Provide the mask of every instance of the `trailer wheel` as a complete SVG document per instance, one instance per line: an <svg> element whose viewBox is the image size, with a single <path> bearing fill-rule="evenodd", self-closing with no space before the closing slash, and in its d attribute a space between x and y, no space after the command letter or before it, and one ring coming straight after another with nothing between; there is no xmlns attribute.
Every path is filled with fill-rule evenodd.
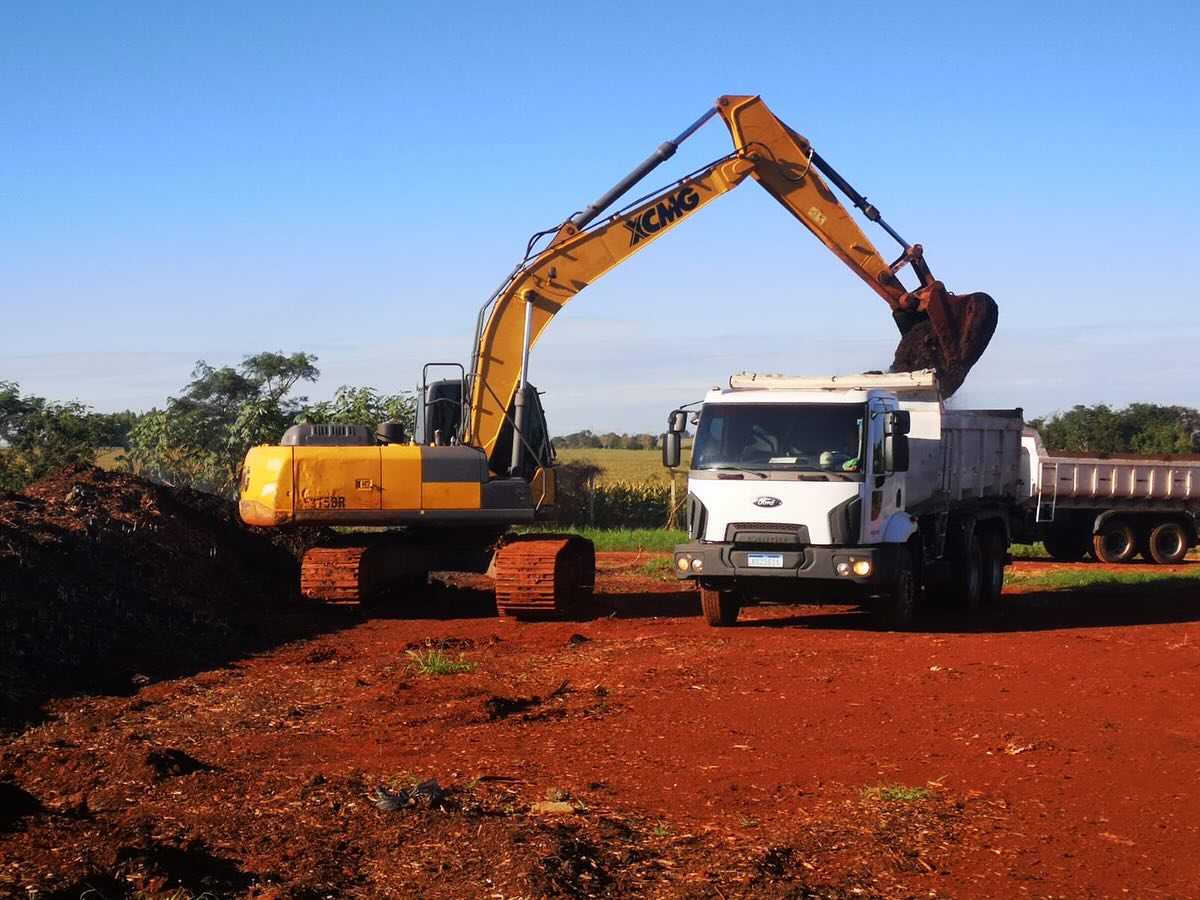
<svg viewBox="0 0 1200 900"><path fill-rule="evenodd" d="M1061 528L1049 528L1042 534L1042 540L1045 547L1050 556L1057 561L1070 562L1081 561L1092 547L1092 540L1090 534L1079 529Z"/></svg>
<svg viewBox="0 0 1200 900"><path fill-rule="evenodd" d="M1176 564L1183 560L1189 548L1188 536L1184 528L1177 522L1165 522L1153 528L1148 539L1148 548L1149 556L1156 564Z"/></svg>
<svg viewBox="0 0 1200 900"><path fill-rule="evenodd" d="M729 590L718 590L701 587L700 591L702 612L707 623L713 627L728 627L734 625L740 612L741 604L740 596L736 592Z"/></svg>
<svg viewBox="0 0 1200 900"><path fill-rule="evenodd" d="M911 553L905 548L901 548L896 561L896 570L891 591L879 600L878 616L881 626L889 630L906 630L912 625L919 588L917 577L913 571Z"/></svg>
<svg viewBox="0 0 1200 900"><path fill-rule="evenodd" d="M1100 531L1093 536L1093 551L1098 561L1106 563L1125 563L1131 561L1138 549L1135 533L1131 525L1122 519L1111 519L1102 525Z"/></svg>
<svg viewBox="0 0 1200 900"><path fill-rule="evenodd" d="M1003 591L1005 559L1006 554L1003 539L997 533L988 533L979 537L982 558L981 599L982 603L991 603L999 599Z"/></svg>

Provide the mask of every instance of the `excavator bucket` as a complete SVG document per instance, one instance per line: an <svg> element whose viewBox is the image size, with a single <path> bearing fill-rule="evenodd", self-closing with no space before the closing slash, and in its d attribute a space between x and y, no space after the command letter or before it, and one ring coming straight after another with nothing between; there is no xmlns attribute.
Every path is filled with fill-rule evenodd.
<svg viewBox="0 0 1200 900"><path fill-rule="evenodd" d="M937 370L939 384L944 398L953 395L961 386L970 370L986 349L996 328L998 317L998 305L988 294L980 292L962 295L949 293L941 282L933 281L911 294L918 302L915 310L898 310L893 314L902 336L890 371L896 372L930 368Z"/></svg>

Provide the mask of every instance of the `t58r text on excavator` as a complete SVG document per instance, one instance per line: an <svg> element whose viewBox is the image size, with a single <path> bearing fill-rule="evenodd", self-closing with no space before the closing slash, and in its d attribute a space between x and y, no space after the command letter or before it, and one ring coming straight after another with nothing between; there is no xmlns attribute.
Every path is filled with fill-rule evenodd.
<svg viewBox="0 0 1200 900"><path fill-rule="evenodd" d="M493 564L498 608L503 615L558 614L591 594L595 557L591 543L573 535L508 535L511 526L551 518L556 498L553 450L538 395L526 380L530 351L553 316L588 284L747 179L752 177L888 303L901 334L893 369L936 368L946 396L954 392L986 347L996 326L997 306L987 294L953 295L932 277L919 244L909 244L802 137L776 118L758 96L725 96L677 137L667 142L592 205L531 240L527 254L480 310L470 365L429 364L425 368L414 436L394 425L294 425L277 446L252 447L245 460L240 487L240 515L250 525L275 527L304 524L387 527L385 533L349 534L308 551L302 563L301 590L308 597L353 603L384 583L424 578L430 570L483 571ZM732 135L734 151L666 187L603 218L604 213L710 119L720 116ZM880 255L825 179L901 245L900 255L890 264ZM920 285L908 291L896 275L909 266ZM451 365L458 376L429 381L430 370Z"/></svg>

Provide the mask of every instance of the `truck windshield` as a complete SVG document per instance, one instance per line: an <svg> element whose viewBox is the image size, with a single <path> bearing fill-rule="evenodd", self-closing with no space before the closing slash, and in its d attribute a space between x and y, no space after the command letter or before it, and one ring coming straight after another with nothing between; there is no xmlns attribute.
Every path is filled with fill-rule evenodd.
<svg viewBox="0 0 1200 900"><path fill-rule="evenodd" d="M862 431L865 408L862 404L786 404L748 403L744 404L706 404L702 410L693 449L692 469L717 469L726 468L759 471L823 471L860 479L863 471Z"/></svg>

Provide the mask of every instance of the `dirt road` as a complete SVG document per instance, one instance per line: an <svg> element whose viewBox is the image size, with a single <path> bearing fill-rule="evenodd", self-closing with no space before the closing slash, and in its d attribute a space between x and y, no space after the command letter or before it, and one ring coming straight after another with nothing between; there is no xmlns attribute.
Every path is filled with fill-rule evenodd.
<svg viewBox="0 0 1200 900"><path fill-rule="evenodd" d="M1200 626L1195 585L1157 593L1009 592L998 607L977 614L940 612L906 634L881 633L851 607L749 609L735 629L712 630L699 618L696 596L646 572L646 558L602 554L598 609L586 621L525 624L484 616L489 598L472 581L433 589L420 604L367 619L342 609L304 613L301 640L176 679L130 686L130 695L52 700L46 721L0 744L0 894L47 897L166 895L313 897L441 896L446 897L593 896L739 897L1194 896L1200 893ZM421 674L412 655L433 647L476 668L457 675Z"/></svg>

